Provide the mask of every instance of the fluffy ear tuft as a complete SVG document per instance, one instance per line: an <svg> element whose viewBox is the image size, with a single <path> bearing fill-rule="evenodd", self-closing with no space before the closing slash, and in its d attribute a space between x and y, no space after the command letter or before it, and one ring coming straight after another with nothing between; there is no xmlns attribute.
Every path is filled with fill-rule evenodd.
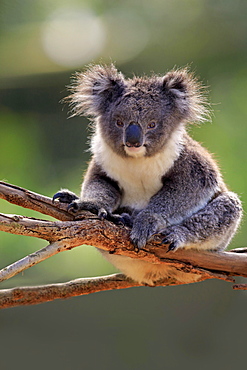
<svg viewBox="0 0 247 370"><path fill-rule="evenodd" d="M182 69L169 71L163 78L163 87L164 91L170 95L176 107L180 113L184 116L184 120L187 121L201 122L207 120L210 116L209 104L207 101L205 94L205 88L201 84L187 68Z"/></svg>
<svg viewBox="0 0 247 370"><path fill-rule="evenodd" d="M96 116L102 114L106 111L110 103L116 100L123 92L125 84L124 76L120 73L117 70L113 64L109 65L111 66L95 65L90 66L84 73L76 73L72 84L69 88L72 93L66 100L70 102L71 108L72 116L87 114L85 115Z"/></svg>

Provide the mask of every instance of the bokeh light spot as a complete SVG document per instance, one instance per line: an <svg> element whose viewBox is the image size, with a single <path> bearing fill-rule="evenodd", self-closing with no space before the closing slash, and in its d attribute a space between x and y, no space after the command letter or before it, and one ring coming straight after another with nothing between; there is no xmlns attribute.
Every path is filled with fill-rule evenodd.
<svg viewBox="0 0 247 370"><path fill-rule="evenodd" d="M68 67L75 67L87 63L98 56L104 47L105 41L105 31L104 26L99 17L93 13L92 9L84 8L59 8L49 16L49 18L44 24L41 35L43 47L46 54L51 60L60 65Z"/></svg>

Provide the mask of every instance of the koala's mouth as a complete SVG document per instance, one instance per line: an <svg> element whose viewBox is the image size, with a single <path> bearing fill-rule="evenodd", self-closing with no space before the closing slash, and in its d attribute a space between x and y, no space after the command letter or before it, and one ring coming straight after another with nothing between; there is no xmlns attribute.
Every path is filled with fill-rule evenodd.
<svg viewBox="0 0 247 370"><path fill-rule="evenodd" d="M141 157L145 156L146 152L146 147L147 146L143 145L136 147L138 146L130 146L124 145L124 149L127 155L134 157Z"/></svg>

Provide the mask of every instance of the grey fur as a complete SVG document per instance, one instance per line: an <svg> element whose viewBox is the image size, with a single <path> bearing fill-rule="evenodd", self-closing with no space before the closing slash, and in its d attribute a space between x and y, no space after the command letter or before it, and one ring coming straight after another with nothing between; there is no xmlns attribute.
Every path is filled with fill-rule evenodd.
<svg viewBox="0 0 247 370"><path fill-rule="evenodd" d="M106 66L95 65L90 67L85 73L77 74L69 100L72 107L72 115L92 115L95 128L91 146L93 155L83 183L80 198L70 201L74 196L69 193L66 201L66 191L57 193L54 197L69 203L70 210L79 213L86 209L117 222L121 222L132 225L131 239L138 248L143 248L152 235L160 232L164 237L164 243L170 245L170 249L187 248L218 250L226 247L237 229L241 218L242 210L240 201L236 194L229 192L223 181L219 170L211 155L186 133L186 123L204 121L208 115L207 103L202 92L202 87L187 69L171 71L164 76L157 76L127 79L112 65ZM127 275L138 281L151 284L162 278L175 274L175 270L159 265L154 265L120 256L103 253L108 259ZM178 279L185 280L184 273L180 276L176 273ZM195 281L198 277L188 277L188 281Z"/></svg>

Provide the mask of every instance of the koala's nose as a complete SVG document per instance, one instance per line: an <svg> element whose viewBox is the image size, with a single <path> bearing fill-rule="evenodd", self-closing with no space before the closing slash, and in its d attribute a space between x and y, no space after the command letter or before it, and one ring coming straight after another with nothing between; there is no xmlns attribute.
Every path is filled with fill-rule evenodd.
<svg viewBox="0 0 247 370"><path fill-rule="evenodd" d="M142 146L143 142L143 132L141 126L137 123L130 123L125 132L125 145L128 147L138 147Z"/></svg>

